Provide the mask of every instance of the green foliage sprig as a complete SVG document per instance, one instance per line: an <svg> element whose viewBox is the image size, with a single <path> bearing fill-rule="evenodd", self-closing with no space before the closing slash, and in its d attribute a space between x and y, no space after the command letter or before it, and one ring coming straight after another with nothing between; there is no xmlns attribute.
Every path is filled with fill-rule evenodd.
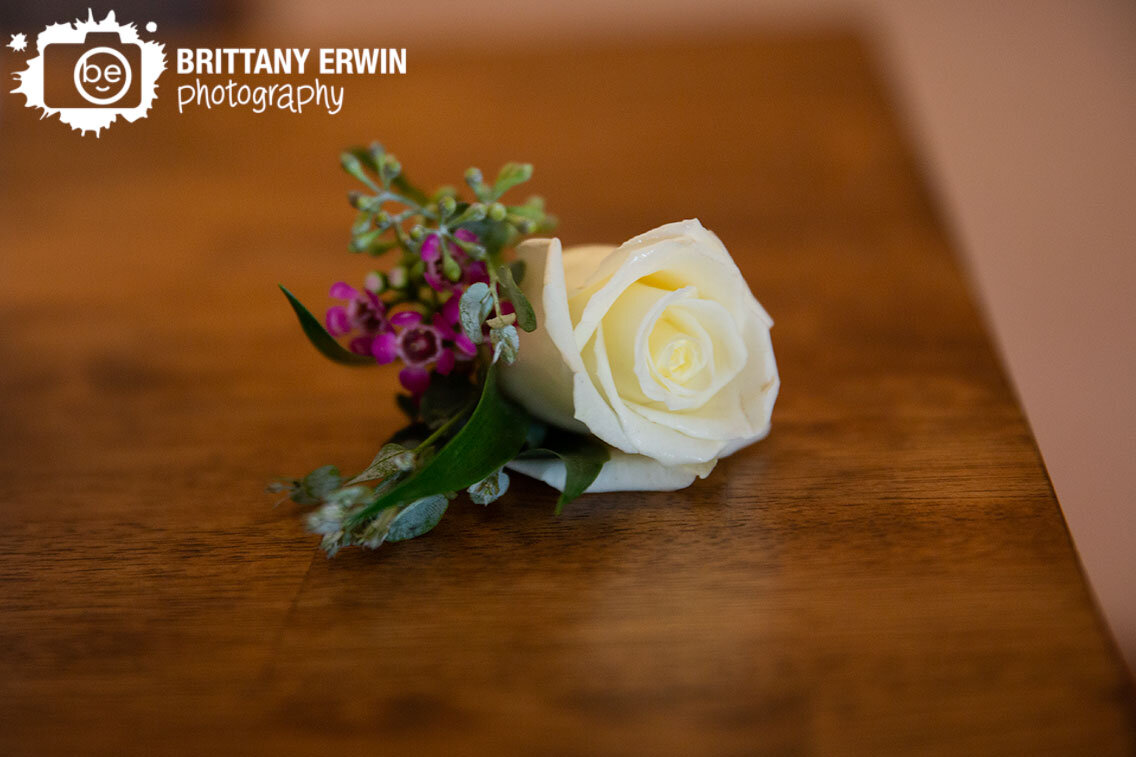
<svg viewBox="0 0 1136 757"><path fill-rule="evenodd" d="M517 456L559 457L565 464L568 478L555 512L591 485L607 459L607 448L593 438L550 430L501 393L496 382L500 359L512 363L523 345L517 326L530 333L540 326L521 288L524 268L504 254L527 234L551 231L556 222L536 195L516 206L502 203L503 194L532 178L531 164L507 163L490 185L476 167L464 173L473 198L465 201L452 186L427 194L408 181L398 160L376 142L368 148L354 148L341 154L341 167L368 189L348 194L356 213L348 250L376 257L399 250L397 262L384 273L372 272L365 294L340 284L353 295L347 310L327 317L338 324L349 311L365 332L348 348L288 290L281 287L310 342L329 360L352 366L381 364L392 350L408 362L416 340L441 340L462 362L435 357L427 382L419 385L422 374L414 374L411 393L395 397L410 422L387 441L364 471L345 479L335 466L325 465L298 479L281 479L268 487L300 505L315 507L306 520L310 530L323 536L321 546L330 555L351 544L372 549L431 531L463 488L476 504L489 505L507 492L510 480L503 467ZM373 339L372 355L360 350L359 340ZM444 315L457 313L451 334Z"/></svg>

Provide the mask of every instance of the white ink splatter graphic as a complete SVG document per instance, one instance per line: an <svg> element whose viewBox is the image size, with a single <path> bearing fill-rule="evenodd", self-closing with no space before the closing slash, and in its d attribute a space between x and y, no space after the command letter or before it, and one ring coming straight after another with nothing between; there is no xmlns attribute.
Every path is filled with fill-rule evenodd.
<svg viewBox="0 0 1136 757"><path fill-rule="evenodd" d="M10 40L7 46L10 49L17 52L23 52L26 48L26 36L22 33L18 33L10 35Z"/></svg>
<svg viewBox="0 0 1136 757"><path fill-rule="evenodd" d="M61 121L84 134L94 132L96 137L120 116L130 123L146 116L156 96L157 80L166 67L164 45L151 41L142 41L134 24L117 24L113 10L101 21L95 21L91 10L86 20L50 25L36 37L37 57L29 59L27 68L15 74L20 83L12 92L23 94L27 100L26 106L43 110L43 117L58 115Z"/></svg>

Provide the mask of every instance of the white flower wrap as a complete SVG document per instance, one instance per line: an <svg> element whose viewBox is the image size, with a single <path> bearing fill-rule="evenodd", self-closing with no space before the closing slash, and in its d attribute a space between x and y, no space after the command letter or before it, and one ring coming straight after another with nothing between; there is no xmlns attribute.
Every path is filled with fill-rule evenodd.
<svg viewBox="0 0 1136 757"><path fill-rule="evenodd" d="M523 337L517 363L500 371L502 388L536 417L566 429L593 434L616 449L589 491L681 489L711 471L718 459L766 436L779 382L770 336L771 319L756 300L721 241L695 219L663 225L618 246L582 246L562 251L559 239L530 239L516 249L527 268L521 286L537 313L539 328ZM564 485L564 465L558 460L517 460L509 467L561 489Z"/></svg>

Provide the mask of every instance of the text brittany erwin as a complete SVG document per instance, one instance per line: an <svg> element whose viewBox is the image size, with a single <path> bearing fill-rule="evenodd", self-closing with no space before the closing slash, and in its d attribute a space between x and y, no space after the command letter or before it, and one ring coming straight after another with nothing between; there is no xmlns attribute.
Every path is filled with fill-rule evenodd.
<svg viewBox="0 0 1136 757"><path fill-rule="evenodd" d="M406 48L320 48L314 57L310 48L179 48L176 53L178 75L196 75L195 83L178 85L178 108L181 113L188 106L251 108L254 113L262 113L271 108L299 114L306 108L324 108L330 116L337 114L343 106L345 87L321 82L317 75L310 83L296 84L290 82L248 83L231 77L303 76L309 68L324 76L407 74ZM202 81L202 77L229 76L226 82Z"/></svg>

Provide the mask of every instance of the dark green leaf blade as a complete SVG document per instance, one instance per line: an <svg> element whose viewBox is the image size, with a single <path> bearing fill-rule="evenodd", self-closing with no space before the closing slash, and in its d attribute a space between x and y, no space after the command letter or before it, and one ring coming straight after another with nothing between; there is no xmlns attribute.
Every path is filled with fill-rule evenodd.
<svg viewBox="0 0 1136 757"><path fill-rule="evenodd" d="M303 331L310 341L325 357L342 364L355 366L372 365L377 365L376 361L370 357L351 352L340 345L326 330L316 317L287 289L282 285L278 285L287 298L298 318Z"/></svg>
<svg viewBox="0 0 1136 757"><path fill-rule="evenodd" d="M480 400L466 424L434 457L414 474L356 514L352 520L356 525L388 507L402 505L436 494L460 491L482 480L515 457L525 441L528 425L527 412L504 398L496 387L495 367L491 366L486 376Z"/></svg>
<svg viewBox="0 0 1136 757"><path fill-rule="evenodd" d="M564 489L557 501L556 514L560 514L563 506L581 495L596 479L610 456L608 447L594 437L563 432L549 434L541 448L529 450L519 456L525 458L535 458L553 456L559 457L565 464L566 476Z"/></svg>

